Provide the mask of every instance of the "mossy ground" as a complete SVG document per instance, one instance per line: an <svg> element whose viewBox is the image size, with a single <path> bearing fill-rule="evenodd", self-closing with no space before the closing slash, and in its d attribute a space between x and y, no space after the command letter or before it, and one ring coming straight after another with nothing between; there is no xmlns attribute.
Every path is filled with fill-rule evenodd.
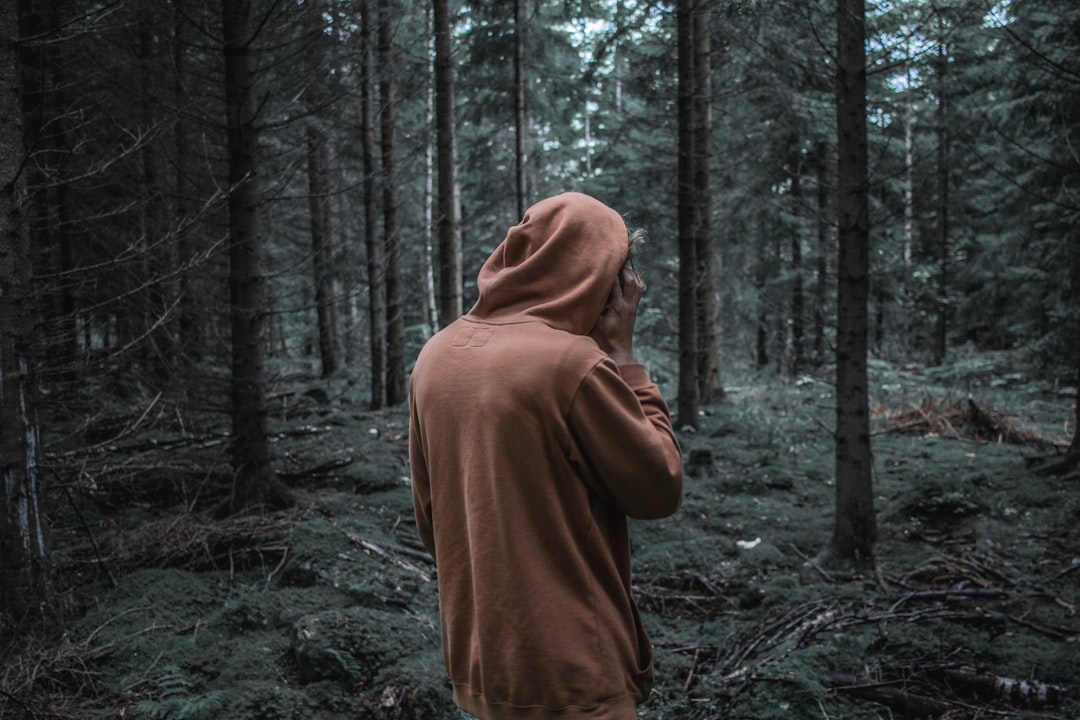
<svg viewBox="0 0 1080 720"><path fill-rule="evenodd" d="M1027 461L1055 453L1051 446L967 441L962 433L935 437L891 431L882 417L927 399L973 398L1050 440L1071 437L1072 400L1046 385L1004 372L989 360L933 372L873 366L875 500L879 535L875 569L857 573L818 562L833 527L832 392L828 382L810 377L793 382L755 376L730 386L728 401L708 410L698 431L681 433L688 468L684 506L673 518L632 524L636 592L656 650L656 688L642 719L986 717L1074 718L1080 716L1080 496L1076 478L1037 475ZM211 501L213 442L198 450L161 450L177 428L157 427L157 450L146 450L146 435L101 450L111 468L140 457L174 458L151 473L125 475L124 483L159 483L136 494L74 486L79 499L51 498L64 634L42 634L4 659L0 716L36 718L454 718L440 650L434 568L418 549L411 514L403 411L361 412L362 400L310 396L275 415L276 462L301 499L296 509L255 519L211 521L199 511ZM1051 701L1004 697L958 679L963 674L1033 681L1053 690Z"/></svg>

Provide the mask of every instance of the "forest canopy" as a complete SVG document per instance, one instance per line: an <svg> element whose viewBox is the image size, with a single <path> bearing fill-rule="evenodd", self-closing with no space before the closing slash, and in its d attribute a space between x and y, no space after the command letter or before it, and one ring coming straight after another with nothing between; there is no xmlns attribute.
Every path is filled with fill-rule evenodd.
<svg viewBox="0 0 1080 720"><path fill-rule="evenodd" d="M20 18L26 231L30 238L43 388L78 396L81 377L108 377L113 391L152 395L182 376L185 387L204 387L228 361L228 167L222 15L209 2L74 4L57 0L26 5ZM867 20L872 346L876 354L903 362L940 363L947 354L977 349L1025 349L1051 373L1073 373L1078 334L1072 278L1076 252L1076 70L1072 46L1078 11L1071 2L869 2ZM385 44L378 37L378 3L310 1L251 3L252 129L257 135L261 260L267 356L370 373L371 342L404 344L389 360L403 366L439 322L432 306L443 283L434 230L442 214L436 193L435 54L430 7L389 2ZM527 203L562 190L583 190L604 199L652 237L642 259L653 289L642 329L657 360L675 352L677 89L673 6L658 2L449 2L449 48L456 88L454 112L462 306L467 310L478 265ZM703 3L710 20L712 249L716 257L719 348L731 360L796 374L828 362L835 265L834 7L824 2L731 2ZM372 333L388 316L370 314L371 289L395 276L416 279L400 285L400 326Z"/></svg>

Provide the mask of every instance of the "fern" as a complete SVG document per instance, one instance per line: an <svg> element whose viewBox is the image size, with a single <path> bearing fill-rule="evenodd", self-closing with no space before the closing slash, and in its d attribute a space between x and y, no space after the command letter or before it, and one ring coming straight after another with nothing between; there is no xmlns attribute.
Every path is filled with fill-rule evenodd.
<svg viewBox="0 0 1080 720"><path fill-rule="evenodd" d="M159 698L140 701L137 706L142 711L159 720L205 720L219 716L225 704L225 692L218 690L202 693L198 693L191 682L179 667L167 666L157 680Z"/></svg>
<svg viewBox="0 0 1080 720"><path fill-rule="evenodd" d="M340 651L333 648L325 648L324 653L332 657L343 673L351 682L355 682L362 678L364 673L361 667L355 657L349 653Z"/></svg>

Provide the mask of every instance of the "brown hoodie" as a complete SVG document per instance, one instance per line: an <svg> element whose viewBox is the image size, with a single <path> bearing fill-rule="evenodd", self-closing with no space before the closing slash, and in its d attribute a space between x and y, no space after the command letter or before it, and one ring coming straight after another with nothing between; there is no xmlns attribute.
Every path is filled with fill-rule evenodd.
<svg viewBox="0 0 1080 720"><path fill-rule="evenodd" d="M673 514L682 499L681 455L663 399L640 365L617 367L590 336L627 254L627 230L619 214L589 196L567 193L535 204L490 256L478 275L479 299L474 308L431 339L417 358L410 384L410 455L415 512L420 536L437 561L444 654L457 705L483 720L538 720L542 718L625 720L636 717L634 706L648 696L652 683L652 650L631 595L630 554L626 517L655 518Z"/></svg>

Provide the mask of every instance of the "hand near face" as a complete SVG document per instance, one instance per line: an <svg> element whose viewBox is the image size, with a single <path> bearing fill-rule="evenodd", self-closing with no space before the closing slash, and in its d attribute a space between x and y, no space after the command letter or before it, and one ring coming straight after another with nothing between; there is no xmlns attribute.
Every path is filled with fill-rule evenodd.
<svg viewBox="0 0 1080 720"><path fill-rule="evenodd" d="M637 363L633 351L633 334L637 309L645 287L645 283L639 274L629 266L624 265L620 270L609 296L608 301L590 335L618 366Z"/></svg>

